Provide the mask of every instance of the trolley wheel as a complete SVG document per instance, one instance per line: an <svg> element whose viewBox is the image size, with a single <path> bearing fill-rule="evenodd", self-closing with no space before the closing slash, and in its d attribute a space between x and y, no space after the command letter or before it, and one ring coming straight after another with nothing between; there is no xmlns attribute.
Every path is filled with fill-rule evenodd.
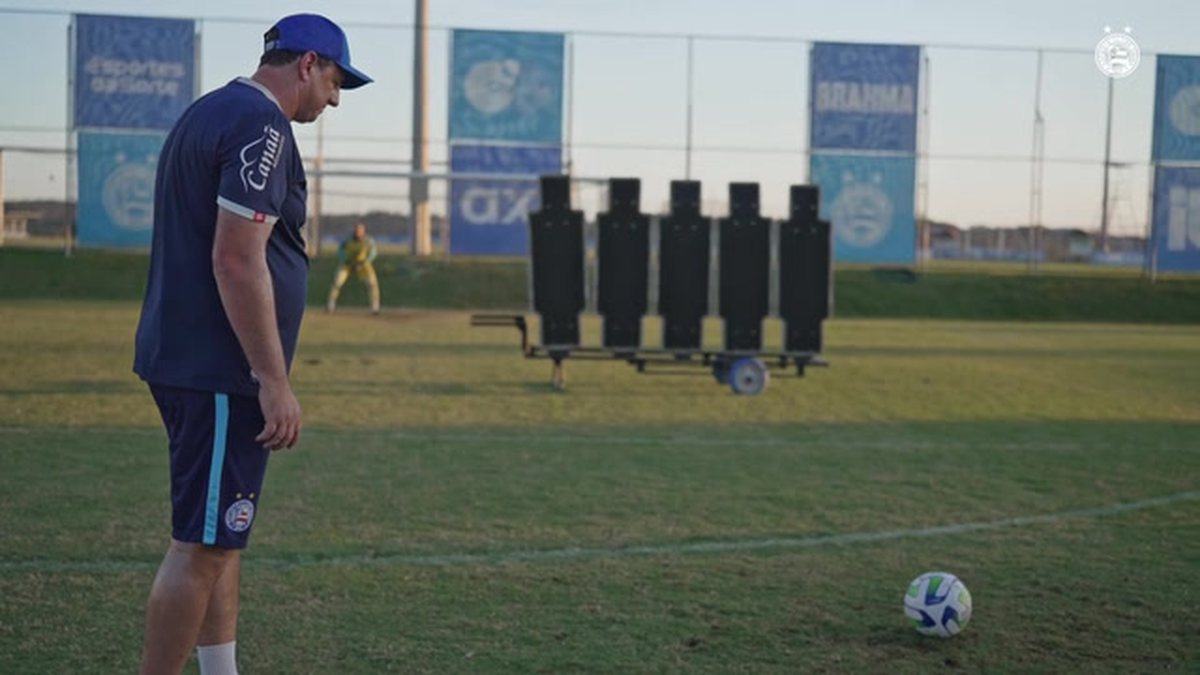
<svg viewBox="0 0 1200 675"><path fill-rule="evenodd" d="M566 387L565 369L560 361L556 361L553 366L551 383L553 388L557 391L564 391Z"/></svg>
<svg viewBox="0 0 1200 675"><path fill-rule="evenodd" d="M762 392L767 386L769 382L769 371L763 362L755 358L742 358L735 361L730 367L728 373L728 379L731 389L735 394L744 395L756 395Z"/></svg>

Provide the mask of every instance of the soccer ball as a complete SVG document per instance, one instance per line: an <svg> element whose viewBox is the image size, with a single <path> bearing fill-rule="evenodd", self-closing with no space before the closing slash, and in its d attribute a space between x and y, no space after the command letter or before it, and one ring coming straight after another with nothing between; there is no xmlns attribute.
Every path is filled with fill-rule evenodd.
<svg viewBox="0 0 1200 675"><path fill-rule="evenodd" d="M929 572L919 576L910 583L904 598L904 613L913 623L916 630L925 635L934 635L947 638L959 633L969 621L972 610L971 595L961 580L952 574L941 572Z"/></svg>

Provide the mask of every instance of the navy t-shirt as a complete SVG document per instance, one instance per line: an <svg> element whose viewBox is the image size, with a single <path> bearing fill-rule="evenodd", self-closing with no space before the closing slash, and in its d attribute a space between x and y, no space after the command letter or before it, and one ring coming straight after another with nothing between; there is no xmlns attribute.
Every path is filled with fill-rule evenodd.
<svg viewBox="0 0 1200 675"><path fill-rule="evenodd" d="M224 310L213 273L212 256L218 211L220 207L250 220L245 226L273 228L265 251L273 286L278 329L287 366L292 363L307 292L308 261L301 229L306 215L306 184L303 164L287 118L267 88L252 80L241 77L197 100L184 112L166 140L159 160L155 191L154 224L148 285L137 331L134 371L149 383L237 395L257 395L258 384Z"/></svg>

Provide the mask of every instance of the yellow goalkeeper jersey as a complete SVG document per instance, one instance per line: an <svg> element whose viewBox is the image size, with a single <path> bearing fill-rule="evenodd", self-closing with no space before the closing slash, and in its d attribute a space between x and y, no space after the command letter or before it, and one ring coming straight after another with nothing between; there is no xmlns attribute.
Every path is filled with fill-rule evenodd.
<svg viewBox="0 0 1200 675"><path fill-rule="evenodd" d="M372 262L376 256L376 245L372 238L368 236L360 240L350 237L343 241L339 247L339 257L342 263L355 266Z"/></svg>

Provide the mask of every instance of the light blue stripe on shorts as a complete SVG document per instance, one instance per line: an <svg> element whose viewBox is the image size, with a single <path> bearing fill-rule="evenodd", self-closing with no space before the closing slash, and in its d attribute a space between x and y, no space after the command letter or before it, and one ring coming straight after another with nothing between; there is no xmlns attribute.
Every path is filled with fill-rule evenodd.
<svg viewBox="0 0 1200 675"><path fill-rule="evenodd" d="M220 489L228 431L228 395L217 393L215 397L215 415L212 460L210 469L203 537L203 545L216 545L220 498Z"/></svg>

